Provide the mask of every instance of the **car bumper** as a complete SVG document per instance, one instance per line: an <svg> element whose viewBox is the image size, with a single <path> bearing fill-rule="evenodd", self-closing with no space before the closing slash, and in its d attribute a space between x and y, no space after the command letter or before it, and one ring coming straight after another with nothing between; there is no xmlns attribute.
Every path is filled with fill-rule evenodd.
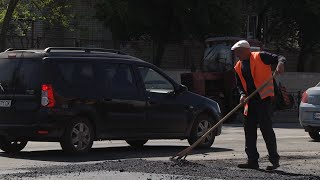
<svg viewBox="0 0 320 180"><path fill-rule="evenodd" d="M223 124L222 123L217 127L216 136L222 135L221 134L222 132L222 128ZM221 120L222 114L220 113L218 113L218 119Z"/></svg>
<svg viewBox="0 0 320 180"><path fill-rule="evenodd" d="M34 123L28 124L21 124L23 123L17 124L0 124L0 135L6 137L10 139L25 139L31 141L31 140L38 141L57 141L63 134L66 126L69 121L71 116L67 116L64 114L55 113L57 114L51 114L47 111L48 112L41 112L36 116Z"/></svg>
<svg viewBox="0 0 320 180"><path fill-rule="evenodd" d="M302 103L300 104L299 113L299 120L302 127L304 127L306 131L310 131L310 129L316 128L320 128L320 119L315 119L314 116L315 113L320 113L320 105L314 105L306 103Z"/></svg>

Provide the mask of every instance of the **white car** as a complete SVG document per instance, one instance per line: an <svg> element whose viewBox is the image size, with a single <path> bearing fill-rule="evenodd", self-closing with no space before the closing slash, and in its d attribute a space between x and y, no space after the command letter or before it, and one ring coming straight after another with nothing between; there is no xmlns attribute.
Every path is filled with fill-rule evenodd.
<svg viewBox="0 0 320 180"><path fill-rule="evenodd" d="M308 89L303 93L300 105L299 112L299 119L301 126L306 130L304 131L308 132L311 138L317 141L320 141L320 84L319 82L316 86Z"/></svg>

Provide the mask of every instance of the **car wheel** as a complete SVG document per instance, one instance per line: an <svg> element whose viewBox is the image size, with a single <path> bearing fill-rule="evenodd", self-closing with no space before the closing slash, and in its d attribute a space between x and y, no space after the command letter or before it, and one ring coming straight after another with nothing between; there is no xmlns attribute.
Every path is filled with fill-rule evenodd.
<svg viewBox="0 0 320 180"><path fill-rule="evenodd" d="M139 149L139 147L143 147L143 145L149 140L126 140L126 141L130 146L134 147L138 147Z"/></svg>
<svg viewBox="0 0 320 180"><path fill-rule="evenodd" d="M204 134L214 125L214 119L211 117L205 114L201 114L195 121L192 128L190 135L190 136L188 139L189 144L191 145L194 143ZM216 131L214 130L201 142L197 145L197 148L206 148L211 147L215 139L215 137Z"/></svg>
<svg viewBox="0 0 320 180"><path fill-rule="evenodd" d="M19 140L11 141L5 138L6 137L1 137L0 140L0 149L7 153L15 153L19 152L26 146L28 141L24 140Z"/></svg>
<svg viewBox="0 0 320 180"><path fill-rule="evenodd" d="M68 125L65 131L61 141L60 143L62 148L65 152L79 154L88 152L91 148L93 143L94 136L93 127L91 123L87 118L81 117L77 117Z"/></svg>
<svg viewBox="0 0 320 180"><path fill-rule="evenodd" d="M313 131L309 132L310 137L315 140L318 141L320 141L320 132L318 131Z"/></svg>

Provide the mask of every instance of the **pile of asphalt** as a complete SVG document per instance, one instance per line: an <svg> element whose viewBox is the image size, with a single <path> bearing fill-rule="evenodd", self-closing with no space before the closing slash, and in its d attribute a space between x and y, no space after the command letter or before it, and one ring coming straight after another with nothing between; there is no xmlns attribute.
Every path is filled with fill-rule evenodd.
<svg viewBox="0 0 320 180"><path fill-rule="evenodd" d="M140 159L131 159L129 160L118 160L108 161L92 164L71 164L63 166L55 166L41 167L25 169L21 169L21 172L0 175L0 179L12 179L37 178L74 173L78 173L79 175L91 172L104 172L109 171L122 173L126 172L137 172L161 174L181 175L181 178L177 176L173 179L187 179L198 179L205 179L209 178L218 179L225 179L242 180L247 179L282 180L303 180L307 179L312 180L320 180L320 176L318 176L307 174L300 174L285 172L281 170L267 171L263 169L255 170L240 169L236 167L237 163L243 162L243 159L216 160L212 161L187 161L183 160L177 161L152 161Z"/></svg>

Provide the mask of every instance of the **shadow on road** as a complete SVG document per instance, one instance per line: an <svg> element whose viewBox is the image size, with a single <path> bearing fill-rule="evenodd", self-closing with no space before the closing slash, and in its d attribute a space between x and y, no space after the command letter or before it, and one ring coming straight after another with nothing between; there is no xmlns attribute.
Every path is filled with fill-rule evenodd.
<svg viewBox="0 0 320 180"><path fill-rule="evenodd" d="M273 170L271 171L260 169L258 171L267 173L279 175L293 177L302 177L306 176L306 174L292 173L279 170ZM319 179L320 177L318 176L311 175L307 175L308 177L308 179Z"/></svg>
<svg viewBox="0 0 320 180"><path fill-rule="evenodd" d="M293 129L299 129L303 130L303 129L299 123L273 123L273 128L278 128ZM229 123L227 124L223 124L223 126L228 127L243 127L243 124L241 123Z"/></svg>
<svg viewBox="0 0 320 180"><path fill-rule="evenodd" d="M164 157L168 157L168 159L176 154L186 148L188 146L149 146L147 145L141 148L134 148L129 146L100 148L93 148L89 153L81 155L76 155L68 154L60 150L35 151L28 152L24 151L16 154L12 154L0 153L0 156L5 157L19 159L37 160L41 161L64 162L85 162L96 161L125 159L140 158ZM209 153L229 151L234 151L231 149L212 147L213 148L201 149L196 149L191 152L191 154L203 155L207 155Z"/></svg>

